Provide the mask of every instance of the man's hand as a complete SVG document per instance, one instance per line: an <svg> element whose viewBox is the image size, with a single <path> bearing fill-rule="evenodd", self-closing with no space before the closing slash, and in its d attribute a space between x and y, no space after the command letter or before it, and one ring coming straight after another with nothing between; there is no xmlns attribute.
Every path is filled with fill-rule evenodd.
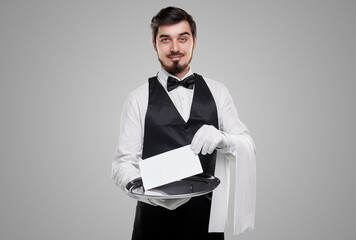
<svg viewBox="0 0 356 240"><path fill-rule="evenodd" d="M203 125L196 133L193 138L191 145L192 150L196 153L194 154L199 154L200 152L204 155L208 153L209 154L210 154L217 148L223 148L226 146L227 142L226 137L217 129L214 126L210 125Z"/></svg>
<svg viewBox="0 0 356 240"><path fill-rule="evenodd" d="M190 200L190 198L184 198L180 199L148 199L150 203L155 206L160 206L170 210L173 210L177 208Z"/></svg>

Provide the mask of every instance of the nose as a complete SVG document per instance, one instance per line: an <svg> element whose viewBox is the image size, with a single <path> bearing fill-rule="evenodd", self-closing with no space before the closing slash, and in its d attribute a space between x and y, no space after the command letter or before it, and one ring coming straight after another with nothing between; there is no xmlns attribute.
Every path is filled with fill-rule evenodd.
<svg viewBox="0 0 356 240"><path fill-rule="evenodd" d="M172 42L171 49L172 52L178 52L179 50L179 44L177 40L173 40Z"/></svg>

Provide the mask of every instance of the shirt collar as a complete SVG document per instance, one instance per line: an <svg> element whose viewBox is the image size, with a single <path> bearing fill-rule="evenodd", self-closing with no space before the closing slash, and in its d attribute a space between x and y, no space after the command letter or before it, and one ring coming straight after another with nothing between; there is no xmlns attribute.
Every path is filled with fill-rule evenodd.
<svg viewBox="0 0 356 240"><path fill-rule="evenodd" d="M159 81L166 90L167 86L167 80L169 76L175 78L180 81L185 78L193 74L192 69L191 71L191 66L187 74L181 79L180 79L173 75L169 73L164 69L163 70L162 66L157 74L157 77Z"/></svg>

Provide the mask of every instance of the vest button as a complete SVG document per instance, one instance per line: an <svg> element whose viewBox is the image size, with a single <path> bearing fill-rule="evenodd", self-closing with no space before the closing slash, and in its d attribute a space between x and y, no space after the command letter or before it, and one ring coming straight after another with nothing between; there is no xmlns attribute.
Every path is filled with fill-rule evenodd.
<svg viewBox="0 0 356 240"><path fill-rule="evenodd" d="M189 125L187 124L185 124L184 129L187 130L189 129Z"/></svg>

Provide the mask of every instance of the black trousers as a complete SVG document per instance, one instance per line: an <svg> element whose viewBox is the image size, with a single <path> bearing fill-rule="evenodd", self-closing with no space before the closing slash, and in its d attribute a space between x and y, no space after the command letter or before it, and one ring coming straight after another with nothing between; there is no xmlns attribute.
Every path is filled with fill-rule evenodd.
<svg viewBox="0 0 356 240"><path fill-rule="evenodd" d="M188 202L174 210L169 210L159 206L153 206L139 201L136 208L136 213L132 238L132 240L213 240L224 240L224 233L209 233L208 230L210 213L211 201L205 196L191 198Z"/></svg>

